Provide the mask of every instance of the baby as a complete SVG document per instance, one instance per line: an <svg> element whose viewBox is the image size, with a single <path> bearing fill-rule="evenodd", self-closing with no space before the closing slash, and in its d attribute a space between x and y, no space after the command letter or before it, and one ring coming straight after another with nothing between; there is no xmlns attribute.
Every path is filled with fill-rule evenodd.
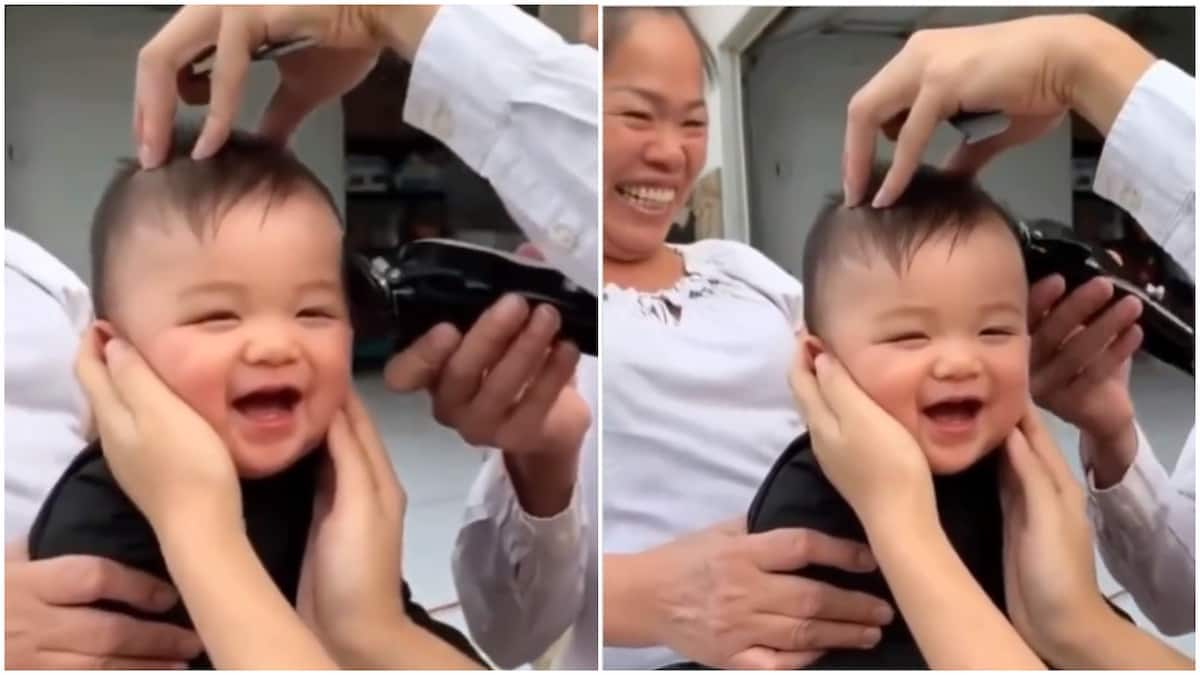
<svg viewBox="0 0 1200 675"><path fill-rule="evenodd" d="M940 522L960 558L999 609L1005 610L1003 567L1003 518L999 502L996 451L1019 421L1027 398L1030 339L1026 323L1028 286L1016 221L972 180L920 168L896 205L886 209L844 208L839 194L820 212L805 244L803 268L805 322L813 341L804 348L826 351L843 363L857 384L917 440L933 472ZM865 534L853 511L822 474L806 434L794 442L775 463L750 507L748 529L756 533L782 527L807 528L841 538L865 542ZM815 669L864 668L920 669L928 667L902 617L896 617L873 648L831 650L809 667ZM857 574L823 566L808 566L796 574L895 602L880 572ZM868 195L879 189L886 167L876 167Z"/></svg>
<svg viewBox="0 0 1200 675"><path fill-rule="evenodd" d="M342 226L332 195L312 172L289 153L255 137L235 133L215 158L197 162L185 154L195 143L194 131L178 130L170 158L163 168L143 172L132 162L123 164L108 186L94 215L91 237L93 297L99 329L133 345L167 386L209 423L226 444L241 479L247 533L260 559L285 596L294 602L315 493L317 465L333 415L343 406L351 385L352 332L343 280ZM151 528L113 480L97 443L91 445L76 459L52 491L31 530L29 548L34 559L67 554L101 555L170 580ZM410 599L407 584L402 589L408 611L415 620L478 660L465 638L455 630L434 621ZM182 605L160 619L190 626Z"/></svg>

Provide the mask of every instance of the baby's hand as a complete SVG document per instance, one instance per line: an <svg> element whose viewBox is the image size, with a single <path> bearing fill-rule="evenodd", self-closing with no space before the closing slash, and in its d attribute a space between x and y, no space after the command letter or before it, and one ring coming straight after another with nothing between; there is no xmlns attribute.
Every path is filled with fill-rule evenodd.
<svg viewBox="0 0 1200 675"><path fill-rule="evenodd" d="M75 369L90 402L106 459L120 486L150 522L160 540L203 523L222 530L242 527L240 492L236 472L227 447L209 424L168 388L130 345L115 337L105 343L99 330L93 326L83 337Z"/></svg>
<svg viewBox="0 0 1200 675"><path fill-rule="evenodd" d="M841 365L829 354L821 354L813 358L805 347L806 336L801 335L790 380L795 397L807 422L815 456L825 474L852 507L868 532L887 527L882 521L895 523L897 518L937 519L929 463L916 441L907 430L866 395Z"/></svg>

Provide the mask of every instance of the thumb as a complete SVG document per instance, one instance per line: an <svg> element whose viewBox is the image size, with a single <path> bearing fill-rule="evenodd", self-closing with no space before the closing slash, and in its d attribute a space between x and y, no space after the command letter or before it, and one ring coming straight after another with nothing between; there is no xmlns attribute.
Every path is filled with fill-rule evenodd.
<svg viewBox="0 0 1200 675"><path fill-rule="evenodd" d="M281 81L267 106L259 125L259 134L282 146L286 145L289 139L303 121L317 106L318 102L298 94L294 88L289 87Z"/></svg>
<svg viewBox="0 0 1200 675"><path fill-rule="evenodd" d="M461 342L462 336L456 328L449 324L439 324L428 332L406 349L392 357L385 366L384 379L387 386L395 392L410 392L429 387L436 382L444 366Z"/></svg>
<svg viewBox="0 0 1200 675"><path fill-rule="evenodd" d="M974 175L996 156L1008 148L1027 143L1045 134L1057 126L1065 115L1058 115L1015 118L1007 130L997 135L975 143L961 143L943 163L943 169L950 173Z"/></svg>

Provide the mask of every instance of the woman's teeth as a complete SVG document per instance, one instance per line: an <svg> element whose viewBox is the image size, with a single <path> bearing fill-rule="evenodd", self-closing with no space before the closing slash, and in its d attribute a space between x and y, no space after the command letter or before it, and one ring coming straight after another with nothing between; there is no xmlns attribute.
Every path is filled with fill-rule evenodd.
<svg viewBox="0 0 1200 675"><path fill-rule="evenodd" d="M672 188L663 188L647 186L618 186L617 191L626 201L641 210L653 213L659 213L668 208L675 201L676 191Z"/></svg>

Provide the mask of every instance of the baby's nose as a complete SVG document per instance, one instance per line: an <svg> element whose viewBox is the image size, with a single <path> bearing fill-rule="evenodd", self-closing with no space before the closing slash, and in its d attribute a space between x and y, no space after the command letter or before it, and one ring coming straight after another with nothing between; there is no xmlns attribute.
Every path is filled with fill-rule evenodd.
<svg viewBox="0 0 1200 675"><path fill-rule="evenodd" d="M955 380L966 379L978 376L981 371L981 362L974 350L965 345L954 344L945 346L939 353L934 364L934 376L939 379L948 379Z"/></svg>
<svg viewBox="0 0 1200 675"><path fill-rule="evenodd" d="M286 331L272 330L262 330L255 333L247 342L244 355L247 362L259 365L282 365L297 360L299 351L296 343Z"/></svg>

